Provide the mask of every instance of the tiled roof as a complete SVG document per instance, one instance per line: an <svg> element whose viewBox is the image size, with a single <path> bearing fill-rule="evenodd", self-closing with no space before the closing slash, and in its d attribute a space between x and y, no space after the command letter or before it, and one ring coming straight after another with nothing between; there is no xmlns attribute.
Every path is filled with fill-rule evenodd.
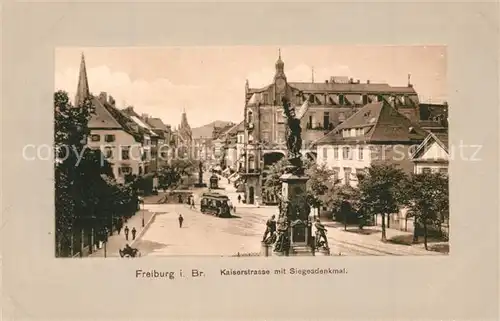
<svg viewBox="0 0 500 321"><path fill-rule="evenodd" d="M348 92L357 93L399 93L416 94L416 93L413 87L394 87L387 84L368 83L346 83L348 84L340 83L313 83L291 82L289 85L301 91L310 92L329 92L350 93Z"/></svg>
<svg viewBox="0 0 500 321"><path fill-rule="evenodd" d="M366 105L326 135L312 144L314 145L335 144L348 142L379 143L386 143L390 142L399 143L422 141L428 133L417 124L412 123L410 120L388 104L381 102L371 103ZM342 137L342 129L352 129L354 128L360 128L364 129L364 135L351 137Z"/></svg>
<svg viewBox="0 0 500 321"><path fill-rule="evenodd" d="M153 129L157 129L165 131L169 131L169 129L163 122L160 118L149 118L148 117L147 122Z"/></svg>
<svg viewBox="0 0 500 321"><path fill-rule="evenodd" d="M122 125L116 120L110 112L101 102L98 98L94 97L92 99L92 103L94 107L95 113L91 117L87 126L91 129L97 129L95 128L104 129L123 129Z"/></svg>

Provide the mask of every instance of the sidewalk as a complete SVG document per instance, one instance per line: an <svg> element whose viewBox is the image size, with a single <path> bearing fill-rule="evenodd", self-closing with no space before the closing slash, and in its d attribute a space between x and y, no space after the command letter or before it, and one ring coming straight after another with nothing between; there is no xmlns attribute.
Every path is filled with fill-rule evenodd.
<svg viewBox="0 0 500 321"><path fill-rule="evenodd" d="M122 229L120 235L116 230L113 235L108 237L108 241L106 245L106 257L119 257L119 250L124 248L127 243L133 247L133 243L139 239L143 235L142 218L144 212L144 219L145 223L144 232L148 228L152 221L156 213L146 210L140 210L125 223ZM129 232L129 241L126 240L124 230L127 225L130 231L134 228L137 230L136 239L132 241L132 234L133 233ZM90 255L90 257L104 257L104 244L103 247Z"/></svg>

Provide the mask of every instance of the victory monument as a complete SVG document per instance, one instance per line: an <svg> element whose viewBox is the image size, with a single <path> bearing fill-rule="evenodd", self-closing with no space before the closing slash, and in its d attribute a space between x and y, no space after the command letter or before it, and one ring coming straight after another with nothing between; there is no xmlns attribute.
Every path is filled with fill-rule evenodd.
<svg viewBox="0 0 500 321"><path fill-rule="evenodd" d="M318 247L312 232L312 227L313 223L310 216L310 207L306 198L307 193L306 188L306 184L309 179L305 173L305 169L300 151L302 146L301 129L300 120L305 114L308 108L308 101L304 103L297 114L287 98L285 96L282 101L284 114L286 118L286 141L288 153L288 161L289 165L285 168L285 172L280 178L282 185L281 198L279 208L279 214L276 224L276 235L262 242L262 251L265 256L296 256L303 255L307 256L318 255L329 255L329 249L327 244Z"/></svg>

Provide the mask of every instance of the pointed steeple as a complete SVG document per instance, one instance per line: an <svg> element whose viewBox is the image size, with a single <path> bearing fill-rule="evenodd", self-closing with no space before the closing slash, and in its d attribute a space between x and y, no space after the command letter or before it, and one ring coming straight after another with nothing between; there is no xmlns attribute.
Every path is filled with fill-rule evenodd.
<svg viewBox="0 0 500 321"><path fill-rule="evenodd" d="M188 139L190 140L192 135L191 128L188 122L187 117L185 110L184 108L183 111L181 118L181 122L180 125L178 129L181 134L182 135Z"/></svg>
<svg viewBox="0 0 500 321"><path fill-rule="evenodd" d="M79 73L78 84L74 103L75 107L76 107L80 106L83 102L85 98L86 98L91 95L90 94L87 75L84 54L82 53L81 57L81 61Z"/></svg>

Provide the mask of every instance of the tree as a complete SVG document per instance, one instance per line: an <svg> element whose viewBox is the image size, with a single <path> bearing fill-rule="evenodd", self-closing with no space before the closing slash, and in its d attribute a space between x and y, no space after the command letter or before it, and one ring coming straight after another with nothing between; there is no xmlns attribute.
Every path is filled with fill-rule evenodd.
<svg viewBox="0 0 500 321"><path fill-rule="evenodd" d="M271 195L275 195L280 199L282 195L282 183L280 179L284 172L285 168L289 163L287 159L283 158L277 162L272 165L269 170L264 183L264 190Z"/></svg>
<svg viewBox="0 0 500 321"><path fill-rule="evenodd" d="M349 222L349 218L354 214L357 214L359 206L359 190L349 185L340 185L335 188L333 195L333 199L332 206L334 212L339 213L344 223L344 230L347 230L347 226ZM358 225L362 228L363 224Z"/></svg>
<svg viewBox="0 0 500 321"><path fill-rule="evenodd" d="M183 176L189 176L193 174L195 170L195 165L192 161L188 160L180 159L175 159L170 162L162 167L158 172L159 181L159 185L165 188L172 188L176 186L181 180Z"/></svg>
<svg viewBox="0 0 500 321"><path fill-rule="evenodd" d="M320 208L322 206L331 207L333 204L333 192L337 183L333 179L334 175L334 171L330 169L324 164L319 165L313 162L308 163L306 162L307 167L306 174L309 178L307 182L308 201L311 206L316 208Z"/></svg>
<svg viewBox="0 0 500 321"><path fill-rule="evenodd" d="M412 174L406 186L407 194L406 194L409 210L417 223L423 225L424 239L424 244L426 251L428 248L428 226L434 224L441 226L441 223L448 218L449 212L449 191L448 176L438 173L421 173L421 174ZM418 239L415 231L414 240Z"/></svg>
<svg viewBox="0 0 500 321"><path fill-rule="evenodd" d="M375 215L380 213L382 220L382 241L386 242L386 223L385 219L388 214L399 212L399 207L402 203L401 191L404 185L406 174L399 168L392 164L382 164L380 165L373 165L369 167L365 176L360 179L358 187L360 192L360 201L363 205L365 211L368 211Z"/></svg>
<svg viewBox="0 0 500 321"><path fill-rule="evenodd" d="M80 173L77 168L80 161L79 157L84 149L86 138L89 132L87 125L89 117L93 111L92 104L90 99L85 99L81 106L77 109L70 104L67 93L63 91L59 91L54 94L54 145L56 158L55 161L55 204L56 242L58 255L68 255L67 250L73 247L73 229L79 209L81 200L78 194L80 187L73 183L79 179Z"/></svg>
<svg viewBox="0 0 500 321"><path fill-rule="evenodd" d="M55 215L57 256L65 256L72 255L72 250L75 246L74 236L84 235L86 230L99 230L107 225L112 231L113 223L113 215L125 213L128 215L135 212L137 198L131 186L117 184L113 176L111 166L106 160L100 150L92 150L86 145L89 132L88 121L94 111L90 96L79 106L74 107L70 103L66 92L59 91L54 94L54 114L55 120L54 133L56 157L55 164ZM80 239L80 244L84 243L85 239Z"/></svg>

